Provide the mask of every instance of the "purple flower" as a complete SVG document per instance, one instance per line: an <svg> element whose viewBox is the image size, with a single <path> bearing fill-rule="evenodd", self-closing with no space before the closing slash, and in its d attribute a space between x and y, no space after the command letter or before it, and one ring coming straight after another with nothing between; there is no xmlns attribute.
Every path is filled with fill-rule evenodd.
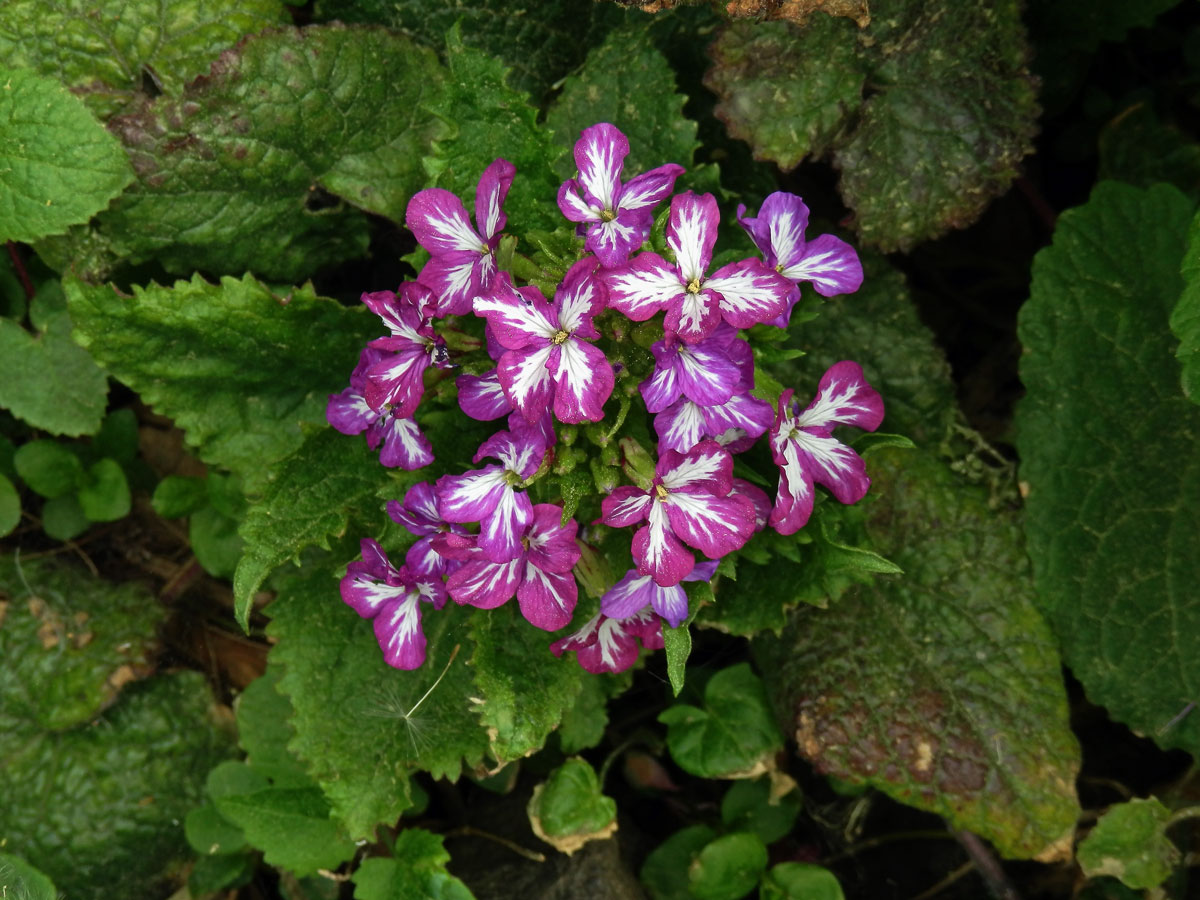
<svg viewBox="0 0 1200 900"><path fill-rule="evenodd" d="M514 432L499 431L480 446L472 461L478 462L488 456L500 459L503 465L491 465L459 475L443 475L436 483L437 508L443 520L455 523L481 522L478 546L491 561L500 562L515 559L523 552L521 537L533 514L533 506L527 495L514 489L537 471L546 454L547 446L540 434L531 429Z"/></svg>
<svg viewBox="0 0 1200 900"><path fill-rule="evenodd" d="M696 560L684 547L685 542L714 560L744 545L754 531L755 514L752 502L742 495L729 496L732 485L732 455L714 441L701 441L686 453L667 450L660 458L649 490L631 486L618 487L602 501L602 523L617 527L649 522L634 534L632 552L639 573L650 575L658 585L665 587L677 584L693 570Z"/></svg>
<svg viewBox="0 0 1200 900"><path fill-rule="evenodd" d="M757 218L746 217L746 206L739 204L736 217L764 256L766 264L794 283L787 308L772 324L786 328L792 309L800 297L798 284L808 281L820 295L827 297L858 291L863 279L862 267L856 252L849 244L833 235L822 235L806 243L804 232L808 223L809 210L800 197L787 192L775 192L765 199Z"/></svg>
<svg viewBox="0 0 1200 900"><path fill-rule="evenodd" d="M388 516L406 528L412 534L418 536L418 540L406 552L406 565L414 572L426 574L445 575L457 568L457 563L442 556L433 549L434 538L440 534L451 533L466 536L468 532L460 525L448 523L442 518L433 486L424 481L409 488L402 503L394 500L388 501L386 508Z"/></svg>
<svg viewBox="0 0 1200 900"><path fill-rule="evenodd" d="M841 503L855 503L867 494L870 484L863 460L850 448L831 436L835 424L851 424L873 432L883 421L884 411L882 398L865 380L861 367L853 361L841 361L829 368L820 380L817 396L803 412L792 399L793 390L785 390L779 400L777 416L770 435L771 452L781 471L777 497L769 522L780 534L792 534L809 521L814 501L814 482L825 485Z"/></svg>
<svg viewBox="0 0 1200 900"><path fill-rule="evenodd" d="M663 587L655 583L651 576L640 574L634 569L630 569L624 577L605 593L601 600L601 613L613 619L624 619L649 607L675 628L688 617L688 601L686 593L680 584ZM681 581L706 582L712 579L718 564L714 559L697 563L691 572Z"/></svg>
<svg viewBox="0 0 1200 900"><path fill-rule="evenodd" d="M384 291L362 294L362 302L382 319L391 332L391 336L370 340L368 347L389 352L366 371L366 401L375 411L389 406L401 417L410 417L418 406L424 391L424 373L430 364L445 368L450 365L444 341L434 333L428 311L432 306L432 296L427 288L415 281L400 285L398 293Z"/></svg>
<svg viewBox="0 0 1200 900"><path fill-rule="evenodd" d="M661 412L682 396L701 405L714 405L724 403L730 399L741 376L739 368L728 352L730 341L728 334L715 332L707 338L692 345L679 343L673 336L652 344L651 351L657 363L653 374L639 386L648 411L653 413Z"/></svg>
<svg viewBox="0 0 1200 900"><path fill-rule="evenodd" d="M486 318L495 338L506 350L498 362L498 377L506 398L532 423L537 421L551 405L557 418L566 424L601 420L604 406L614 387L614 371L601 350L586 341L600 337L591 320L604 308L604 288L594 274L595 259L587 256L570 268L551 303L546 302L535 287L513 288L507 273L500 273L490 294L476 298L475 313Z"/></svg>
<svg viewBox="0 0 1200 900"><path fill-rule="evenodd" d="M593 617L578 631L551 644L550 650L558 658L566 651L574 651L581 666L591 673L620 672L632 667L639 655L638 638L647 650L664 648L661 619L648 608L623 619L611 618L601 613Z"/></svg>
<svg viewBox="0 0 1200 900"><path fill-rule="evenodd" d="M470 312L473 298L489 288L496 273L495 249L506 221L502 206L515 174L515 166L503 159L498 159L486 168L478 182L475 205L476 230L472 226L462 201L451 192L438 188L425 189L412 196L406 211L406 224L431 257L418 276L419 281L433 290L438 299L437 315L463 315Z"/></svg>
<svg viewBox="0 0 1200 900"><path fill-rule="evenodd" d="M339 432L349 435L359 434L365 431L368 445L373 450L381 447L380 461L383 466L414 470L429 464L434 460L431 444L418 427L414 419L399 416L393 408L378 412L367 403L365 394L368 388L366 372L386 355L383 351L369 347L362 351L358 362L350 377L350 386L338 394L329 395L326 413L327 420Z"/></svg>
<svg viewBox="0 0 1200 900"><path fill-rule="evenodd" d="M341 596L363 619L373 619L374 630L386 662L395 668L409 670L417 668L424 662L426 642L421 627L421 602L431 603L436 610L443 607L447 595L441 577L428 573L415 573L406 565L395 569L378 543L365 538L361 543L362 560L350 563L340 583Z"/></svg>
<svg viewBox="0 0 1200 900"><path fill-rule="evenodd" d="M629 144L625 135L610 123L601 123L584 129L573 150L579 177L562 183L558 196L558 204L564 216L586 228L585 249L596 256L605 268L624 264L631 252L641 246L653 225L653 207L672 192L676 178L685 171L680 165L668 164L644 173L622 184L623 163L629 152Z"/></svg>
<svg viewBox="0 0 1200 900"><path fill-rule="evenodd" d="M792 283L756 259L748 259L722 267L706 279L720 216L713 195L688 192L673 197L666 232L667 242L677 256L673 266L654 253L642 253L628 265L603 273L609 292L609 305L636 321L645 321L660 310L667 310L664 326L668 333L677 334L688 344L697 343L712 333L722 319L738 329L773 319L784 311Z"/></svg>
<svg viewBox="0 0 1200 900"><path fill-rule="evenodd" d="M483 609L493 609L505 603L515 594L523 617L536 627L548 631L558 630L569 623L577 601L577 586L571 570L582 554L576 542L577 524L573 519L561 526L562 508L556 505L540 504L534 506L531 520L519 539L519 554L508 561L497 561L476 544L446 541L437 545L441 551L464 561L462 566L449 577L447 588L451 597L459 604L467 604Z"/></svg>

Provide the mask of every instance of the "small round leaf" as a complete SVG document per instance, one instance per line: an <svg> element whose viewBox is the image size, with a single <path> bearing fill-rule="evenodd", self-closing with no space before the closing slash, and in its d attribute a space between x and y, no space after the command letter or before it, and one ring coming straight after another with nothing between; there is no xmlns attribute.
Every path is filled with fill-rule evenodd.
<svg viewBox="0 0 1200 900"><path fill-rule="evenodd" d="M84 480L83 466L74 450L66 445L50 440L35 440L22 445L14 454L13 460L17 473L33 491L48 499L53 499L75 492Z"/></svg>

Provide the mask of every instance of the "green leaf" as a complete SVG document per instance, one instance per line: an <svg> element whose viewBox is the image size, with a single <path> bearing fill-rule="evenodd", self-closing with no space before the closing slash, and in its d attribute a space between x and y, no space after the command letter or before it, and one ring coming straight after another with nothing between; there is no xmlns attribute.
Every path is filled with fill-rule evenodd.
<svg viewBox="0 0 1200 900"><path fill-rule="evenodd" d="M347 23L382 24L414 37L418 41L439 51L444 48L445 36L453 25L460 22L464 44L498 55L511 70L510 80L515 88L539 98L557 81L581 62L587 47L593 44L591 38L605 21L622 18L618 10L605 8L606 4L580 4L564 0L549 2L526 0L472 0L450 4L437 0L318 0L314 14L316 21L340 20Z"/></svg>
<svg viewBox="0 0 1200 900"><path fill-rule="evenodd" d="M303 764L287 746L295 733L289 722L292 712L291 702L276 689L282 674L279 665L268 665L266 672L249 684L235 703L240 744L247 753L247 762L254 771L269 778L274 785L285 787L307 786L314 783Z"/></svg>
<svg viewBox="0 0 1200 900"><path fill-rule="evenodd" d="M1181 270L1185 286L1171 313L1169 323L1172 331L1180 343L1175 353L1182 366L1182 381L1183 393L1194 403L1200 404L1200 213L1193 219L1189 232L1189 240Z"/></svg>
<svg viewBox="0 0 1200 900"><path fill-rule="evenodd" d="M794 790L781 797L772 797L772 786L769 778L735 781L727 791L721 803L721 820L729 830L752 832L768 845L789 834L801 808L799 793Z"/></svg>
<svg viewBox="0 0 1200 900"><path fill-rule="evenodd" d="M238 533L238 521L221 513L211 506L206 506L190 516L188 536L192 551L205 571L217 578L232 578L243 552L243 540Z"/></svg>
<svg viewBox="0 0 1200 900"><path fill-rule="evenodd" d="M220 51L237 43L245 35L290 21L282 4L275 0L122 0L107 6L103 16L86 0L57 0L49 6L44 0L9 0L0 7L0 56L13 65L33 68L75 90L98 115L106 116L139 97L144 78L151 77L159 90L176 94L187 81L206 73Z"/></svg>
<svg viewBox="0 0 1200 900"><path fill-rule="evenodd" d="M258 861L255 854L248 850L239 854L204 856L197 859L187 880L188 889L192 897L200 897L239 887L249 883L253 877Z"/></svg>
<svg viewBox="0 0 1200 900"><path fill-rule="evenodd" d="M521 615L513 600L503 606L473 619L470 636L476 648L470 662L474 669L479 702L474 706L481 722L489 731L491 754L501 763L521 758L541 748L550 732L558 725L579 694L584 676L583 670L571 656L560 658L548 652L548 638L544 632L531 626Z"/></svg>
<svg viewBox="0 0 1200 900"><path fill-rule="evenodd" d="M0 139L0 240L29 242L65 231L69 226L83 223L105 208L133 179L133 172L118 141L99 124L79 99L71 95L60 83L25 70L0 67L0 120L6 123Z"/></svg>
<svg viewBox="0 0 1200 900"><path fill-rule="evenodd" d="M267 632L276 642L269 659L285 666L279 689L290 698L294 711L292 722L297 734L289 746L303 758L353 840L372 836L376 823L395 821L407 806L407 783L410 772L421 768L435 778L457 778L465 760L471 767L481 762L488 740L471 708L475 689L473 674L466 662L473 653L466 634L471 613L453 604L424 614L422 626L427 642L427 662L414 672L391 669L384 662L371 625L339 600L336 573L327 566L302 573L281 575L279 595L269 609L272 620Z"/></svg>
<svg viewBox="0 0 1200 900"><path fill-rule="evenodd" d="M668 163L676 163L690 169L698 145L696 124L683 115L683 105L687 98L676 92L675 75L667 60L653 45L646 27L617 30L609 34L603 43L591 50L583 66L564 81L562 90L547 114L546 123L554 131L556 140L565 147L573 146L584 128L600 122L608 122L619 128L629 139L630 153L624 164L623 179ZM575 176L575 162L570 155L561 157L557 171L564 180Z"/></svg>
<svg viewBox="0 0 1200 900"><path fill-rule="evenodd" d="M219 813L241 828L250 843L263 851L265 861L271 865L284 868L301 877L314 874L320 869L333 869L353 856L356 846L330 817L330 806L317 786L301 788L272 786L264 777L258 789L245 792L221 792L220 796L214 795L210 779L210 794ZM245 765L226 762L226 766Z"/></svg>
<svg viewBox="0 0 1200 900"><path fill-rule="evenodd" d="M401 221L408 198L426 179L420 163L442 126L424 109L444 77L432 53L379 28L347 28L333 25L274 31L248 39L223 55L211 76L192 81L180 95L147 100L112 122L138 172L138 181L96 222L94 232L77 234L50 261L84 258L81 271L98 281L118 261L137 264L154 258L170 272L186 274L198 268L213 273L240 274L248 269L267 279L297 282L323 266L363 254L367 244L367 222L358 209ZM102 244L98 252L90 252L89 241Z"/></svg>
<svg viewBox="0 0 1200 900"><path fill-rule="evenodd" d="M46 331L32 335L14 321L0 318L0 407L6 408L33 427L55 434L74 436L95 433L100 426L107 398L107 379L90 354L71 341L71 320L65 315L58 315L50 320Z"/></svg>
<svg viewBox="0 0 1200 900"><path fill-rule="evenodd" d="M20 522L21 506L19 492L7 476L0 474L0 538L12 532Z"/></svg>
<svg viewBox="0 0 1200 900"><path fill-rule="evenodd" d="M685 621L673 629L664 623L662 631L667 662L668 677L671 684L673 695L678 696L683 689L686 675L686 663L692 648L692 640L690 630L690 621Z"/></svg>
<svg viewBox="0 0 1200 900"><path fill-rule="evenodd" d="M776 864L765 875L760 891L760 900L844 900L844 895L836 876L827 869L816 865L794 862Z"/></svg>
<svg viewBox="0 0 1200 900"><path fill-rule="evenodd" d="M131 408L122 408L109 413L105 418L98 433L93 437L92 444L93 449L98 456L112 458L123 465L130 463L138 456L138 424L136 416ZM61 289L61 283L56 281L50 283ZM62 301L65 307L66 302L64 293Z"/></svg>
<svg viewBox="0 0 1200 900"><path fill-rule="evenodd" d="M234 576L235 612L244 629L248 628L249 613L254 595L272 571L289 559L297 559L301 551L313 544L328 549L330 537L344 536L352 518L357 516L367 528L375 524L370 517L379 517L379 491L390 483L375 454L364 443L327 428L308 435L303 445L280 465L275 478L269 484L261 501L251 506L239 531L247 546ZM403 488L397 483L396 494L403 495Z"/></svg>
<svg viewBox="0 0 1200 900"><path fill-rule="evenodd" d="M181 826L188 812L202 801L202 775L232 750L232 740L213 726L214 701L201 673L186 671L151 679L125 690L119 703L91 724L56 733L0 731L0 797L0 833L6 837L6 850L35 860L63 894L76 900L157 896L164 877L191 857Z"/></svg>
<svg viewBox="0 0 1200 900"><path fill-rule="evenodd" d="M6 700L0 711L0 731L17 730L22 723L53 732L90 722L112 703L125 685L150 673L157 646L156 631L164 616L164 609L137 583L111 584L95 578L70 565L18 560L7 555L0 556L0 584L5 602L0 605L0 659L0 693Z"/></svg>
<svg viewBox="0 0 1200 900"><path fill-rule="evenodd" d="M87 469L84 482L77 491L77 498L85 516L92 522L109 522L118 520L129 514L131 507L131 492L122 467L113 459L106 458L98 461Z"/></svg>
<svg viewBox="0 0 1200 900"><path fill-rule="evenodd" d="M448 133L434 142L432 153L423 162L435 184L453 192L469 204L474 198L477 182L484 169L499 157L514 163L517 173L505 204L509 231L521 234L530 229L552 230L562 222L555 202L560 181L551 168L564 149L555 142L549 129L537 123L537 111L528 104L526 95L506 85L507 71L499 59L464 45L460 28L454 27L447 36L446 58L451 76L429 97L428 108L442 120Z"/></svg>
<svg viewBox="0 0 1200 900"><path fill-rule="evenodd" d="M1100 818L1095 827L1079 845L1077 855L1082 870L1088 878L1111 876L1120 879L1126 886L1136 889L1150 889L1159 887L1182 860L1180 849L1164 834L1172 813L1155 796L1145 799L1137 798L1113 806Z"/></svg>
<svg viewBox="0 0 1200 900"><path fill-rule="evenodd" d="M11 898L15 900L56 900L58 893L52 882L42 872L20 858L0 852L0 897Z"/></svg>
<svg viewBox="0 0 1200 900"><path fill-rule="evenodd" d="M1200 694L1200 658L1191 650L1200 639L1200 609L1193 600L1200 572L1200 410L1181 395L1168 318L1184 284L1178 273L1193 209L1185 197L1167 185L1144 191L1112 182L1099 184L1088 203L1061 216L1052 245L1035 257L1030 301L1022 308L1018 331L1025 349L1019 370L1028 392L1017 411L1020 476L1027 489L1026 525L1039 602L1061 643L1065 659L1093 702L1106 706L1112 716L1164 745L1200 752L1200 716L1178 717Z"/></svg>
<svg viewBox="0 0 1200 900"><path fill-rule="evenodd" d="M84 470L78 455L71 446L50 440L36 440L25 443L14 453L13 461L18 475L30 488L40 495L50 499L72 493L84 483Z"/></svg>
<svg viewBox="0 0 1200 900"><path fill-rule="evenodd" d="M574 702L564 713L562 721L557 731L561 751L568 755L597 746L602 740L608 724L607 701L628 689L632 679L632 671L628 670L623 673L608 673L581 678L581 689Z"/></svg>
<svg viewBox="0 0 1200 900"><path fill-rule="evenodd" d="M590 841L607 839L617 831L616 802L603 794L596 772L587 762L579 758L571 758L552 771L545 782L535 787L527 808L532 829L537 836L563 853L571 855Z"/></svg>
<svg viewBox="0 0 1200 900"><path fill-rule="evenodd" d="M206 481L203 477L168 475L159 482L151 498L151 505L157 514L165 518L179 518L197 511L208 503Z"/></svg>
<svg viewBox="0 0 1200 900"><path fill-rule="evenodd" d="M705 84L720 98L713 112L734 136L752 145L756 158L772 160L787 171L810 156L821 157L832 148L851 117L860 108L868 69L858 55L858 28L846 19L816 15L803 29L787 22L733 22L723 29L709 51L714 63L705 78Z"/></svg>
<svg viewBox="0 0 1200 900"><path fill-rule="evenodd" d="M653 900L689 900L689 869L704 847L717 836L713 829L705 825L693 825L676 832L649 854L640 872L640 878Z"/></svg>
<svg viewBox="0 0 1200 900"><path fill-rule="evenodd" d="M228 468L241 476L248 492L262 490L269 464L296 450L302 442L301 423L323 424L328 394L339 389L348 377L371 327L362 311L347 309L333 301L317 297L309 287L295 289L286 296L277 295L252 277L225 278L216 286L198 277L169 286L134 287L133 296L124 296L108 285L90 286L73 278L64 283L80 343L89 348L123 381L159 412L173 418L203 461Z"/></svg>
<svg viewBox="0 0 1200 900"><path fill-rule="evenodd" d="M248 846L243 831L219 813L215 806L207 803L188 812L184 825L186 838L190 846L202 856L237 854Z"/></svg>
<svg viewBox="0 0 1200 900"><path fill-rule="evenodd" d="M397 837L391 858L370 858L363 861L353 874L355 900L409 900L413 898L427 898L431 900L473 900L473 895L461 881L445 870L451 856L444 850L442 837L418 828L406 828Z"/></svg>
<svg viewBox="0 0 1200 900"><path fill-rule="evenodd" d="M1194 200L1200 199L1200 144L1178 129L1160 120L1152 105L1140 99L1121 110L1105 126L1099 135L1098 146L1099 157L1098 180L1120 180L1138 187L1147 188L1158 182L1170 182Z"/></svg>
<svg viewBox="0 0 1200 900"><path fill-rule="evenodd" d="M41 514L43 529L48 536L58 541L68 541L87 530L91 524L75 494L71 494L47 500L43 506Z"/></svg>
<svg viewBox="0 0 1200 900"><path fill-rule="evenodd" d="M717 838L706 845L695 858L688 871L689 895L697 900L740 900L756 886L768 863L767 849L757 835L749 833L732 833Z"/></svg>
<svg viewBox="0 0 1200 900"><path fill-rule="evenodd" d="M986 487L971 485L928 452L890 449L873 454L869 470L878 499L867 508L869 537L907 573L850 591L826 611L800 607L780 638L758 637L752 645L762 669L773 673L770 687L776 707L805 756L824 774L875 787L902 802L938 813L957 827L984 835L1007 857L1067 858L1079 809L1074 790L1080 750L1069 728L1065 692L1053 637L1036 610L1018 522L1011 513L993 511Z"/></svg>
<svg viewBox="0 0 1200 900"><path fill-rule="evenodd" d="M675 704L659 715L658 720L668 725L667 743L674 761L687 772L704 778L751 778L763 773L776 752L783 748L783 741L772 715L762 683L745 662L722 670L713 676L704 688L704 709L684 704Z"/></svg>

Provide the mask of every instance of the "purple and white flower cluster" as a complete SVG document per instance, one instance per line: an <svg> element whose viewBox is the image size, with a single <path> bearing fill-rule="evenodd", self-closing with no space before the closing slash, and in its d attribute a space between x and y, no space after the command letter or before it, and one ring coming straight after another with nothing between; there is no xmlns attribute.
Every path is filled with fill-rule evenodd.
<svg viewBox="0 0 1200 900"><path fill-rule="evenodd" d="M671 162L623 181L629 141L614 125L603 123L584 129L573 151L578 175L562 184L556 200L578 243L574 262L559 268L557 287L520 283L500 265L505 202L517 170L502 158L488 166L477 184L473 223L461 199L440 187L421 191L409 203L405 221L429 256L415 281L361 298L389 332L367 343L344 391L329 398L328 419L343 434L364 434L384 466L415 470L434 463L434 449L415 418L426 390L459 367L454 384L461 413L481 423L505 418L505 426L480 443L471 469L416 484L386 511L416 538L399 567L369 538L341 582L342 599L363 617L371 619L386 662L404 670L422 665L426 651L420 618L448 601L491 610L515 597L523 617L548 633L570 625L580 595L575 572L585 549L634 562L623 576L602 586L599 611L575 632L549 645L555 656L571 650L589 672L620 671L635 663L640 649L663 647L663 622L676 628L690 613L683 582L712 581L719 561L767 527L791 535L809 521L819 483L843 504L861 500L870 486L862 459L832 434L838 424L874 430L883 418L883 402L855 362L837 362L821 379L815 399L804 409L786 389L773 405L756 390L755 351L742 332L756 325L786 327L804 282L825 296L854 292L863 278L854 248L830 234L807 241L808 209L798 196L778 192L766 198L756 218L739 206L736 218L763 255L713 267L720 214L712 194L672 193L684 168ZM601 454L588 459L596 486L595 521L583 527L568 515L562 476L587 456L575 442L584 427ZM776 499L734 474L734 459L765 437L778 472ZM640 395L658 441L656 461L633 438L630 398ZM669 198L664 244L647 249L657 207ZM631 322L642 324L653 360L633 346ZM615 447L628 449L621 469L632 484L617 484Z"/></svg>

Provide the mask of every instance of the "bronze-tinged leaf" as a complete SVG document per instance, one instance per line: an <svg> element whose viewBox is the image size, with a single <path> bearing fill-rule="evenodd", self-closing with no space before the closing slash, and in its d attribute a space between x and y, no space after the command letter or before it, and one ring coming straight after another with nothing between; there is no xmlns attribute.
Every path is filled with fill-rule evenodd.
<svg viewBox="0 0 1200 900"><path fill-rule="evenodd" d="M850 18L862 29L870 24L871 16L867 0L730 0L725 8L728 15L735 18L750 17L758 19L787 20L803 26L814 13L822 13L829 16Z"/></svg>

